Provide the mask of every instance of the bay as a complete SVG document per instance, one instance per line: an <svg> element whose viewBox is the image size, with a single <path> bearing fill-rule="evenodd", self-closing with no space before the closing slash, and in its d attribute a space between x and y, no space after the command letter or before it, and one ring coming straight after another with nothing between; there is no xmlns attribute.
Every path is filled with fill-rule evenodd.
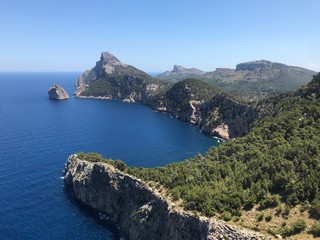
<svg viewBox="0 0 320 240"><path fill-rule="evenodd" d="M155 167L192 157L198 152L203 153L212 145L217 145L216 140L206 136L199 132L198 128L171 118L168 114L153 112L149 107L139 104L128 104L120 101L72 98L62 101L48 100L47 89L56 82L60 85L72 96L75 89L74 81L80 73L0 73L0 225L0 239L118 239L119 235L112 224L99 220L97 213L76 202L65 189L62 178L64 165L69 155L80 151L87 152L98 152L107 158L120 159L130 166Z"/></svg>

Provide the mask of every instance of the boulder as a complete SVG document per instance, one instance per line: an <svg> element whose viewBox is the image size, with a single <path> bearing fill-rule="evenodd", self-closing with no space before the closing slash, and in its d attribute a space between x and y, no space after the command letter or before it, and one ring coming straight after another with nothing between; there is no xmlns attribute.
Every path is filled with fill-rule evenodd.
<svg viewBox="0 0 320 240"><path fill-rule="evenodd" d="M69 97L68 93L60 86L58 84L54 84L53 86L49 88L48 93L48 95L50 99L61 100L68 99Z"/></svg>

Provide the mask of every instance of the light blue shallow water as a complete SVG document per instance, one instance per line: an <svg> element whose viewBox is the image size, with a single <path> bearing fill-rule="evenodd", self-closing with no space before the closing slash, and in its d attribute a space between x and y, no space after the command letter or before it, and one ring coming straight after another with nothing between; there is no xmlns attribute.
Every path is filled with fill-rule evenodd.
<svg viewBox="0 0 320 240"><path fill-rule="evenodd" d="M113 225L99 220L96 213L79 204L65 191L61 177L65 162L70 154L81 151L88 152L98 152L108 158L121 159L129 165L149 167L159 166L194 156L198 152L204 153L211 145L217 145L216 141L200 133L198 128L171 118L169 115L151 111L149 107L138 104L129 104L118 101L105 101L101 100L72 98L64 101L49 100L47 96L47 89L56 82L64 87L71 96L75 89L74 82L78 74L74 73L0 73L0 239L115 239L119 237Z"/></svg>

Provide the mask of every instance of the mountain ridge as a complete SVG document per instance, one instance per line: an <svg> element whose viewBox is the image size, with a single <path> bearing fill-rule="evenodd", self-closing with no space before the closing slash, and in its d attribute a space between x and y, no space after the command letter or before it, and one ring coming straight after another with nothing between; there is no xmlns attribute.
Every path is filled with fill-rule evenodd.
<svg viewBox="0 0 320 240"><path fill-rule="evenodd" d="M235 69L227 68L218 68L214 71L205 72L204 74L199 74L193 73L192 77L201 79L209 83L226 91L228 91L241 97L246 100L252 101L256 101L284 92L298 89L302 85L308 83L316 72L302 67L292 66L281 63L273 62L265 60L256 60L237 64ZM187 75L180 74L167 71L165 75L161 74L155 76L160 79L173 80L180 80L186 78Z"/></svg>

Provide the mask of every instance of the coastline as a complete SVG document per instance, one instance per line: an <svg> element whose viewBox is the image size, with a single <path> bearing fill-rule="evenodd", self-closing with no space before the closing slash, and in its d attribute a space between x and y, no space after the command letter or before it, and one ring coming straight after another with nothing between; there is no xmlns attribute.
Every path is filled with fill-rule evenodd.
<svg viewBox="0 0 320 240"><path fill-rule="evenodd" d="M226 138L221 136L217 136L217 134L213 134L212 131L205 131L205 129L201 129L200 126L197 121L185 121L180 118L176 115L164 108L158 107L160 108L155 108L150 104L139 101L139 102L126 99L115 99L109 96L86 96L80 95L76 90L76 92L73 97L84 99L88 99L107 100L120 101L124 103L139 103L146 106L150 107L153 112L163 113L165 114L169 114L171 118L173 118L183 122L188 123L196 127L200 128L200 132L209 137L216 139L219 143L223 143L228 141L232 139L233 138Z"/></svg>
<svg viewBox="0 0 320 240"><path fill-rule="evenodd" d="M119 224L120 229L126 239L192 239L207 240L226 239L234 239L255 240L266 239L266 237L258 233L245 229L240 229L230 225L214 217L210 218L199 215L186 210L172 202L163 189L156 189L149 184L135 177L121 171L108 163L100 162L91 162L79 159L75 153L69 157L65 167L65 184L71 187L77 199L83 203L93 208L99 212L106 213L115 224Z"/></svg>

